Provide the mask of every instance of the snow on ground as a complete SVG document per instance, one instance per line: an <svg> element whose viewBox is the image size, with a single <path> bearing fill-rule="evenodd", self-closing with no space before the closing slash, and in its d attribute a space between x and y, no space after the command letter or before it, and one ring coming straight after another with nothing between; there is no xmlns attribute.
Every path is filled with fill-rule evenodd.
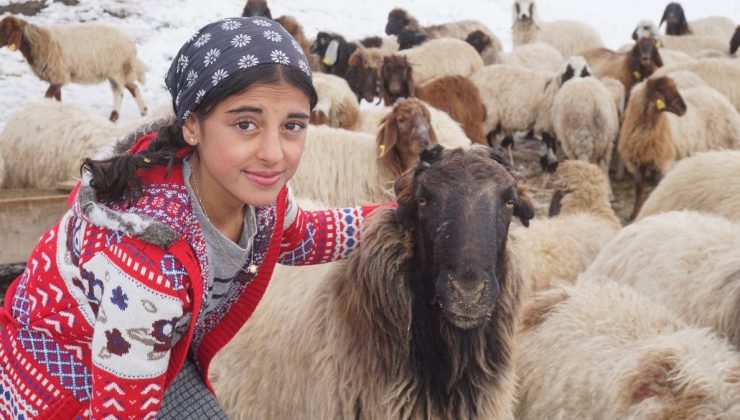
<svg viewBox="0 0 740 420"><path fill-rule="evenodd" d="M138 46L139 56L149 67L143 93L150 110L167 105L170 101L163 79L172 57L191 33L211 21L225 17L240 15L247 0L84 0L74 7L47 0L51 4L38 15L24 18L35 24L44 25L95 21L119 28L133 38ZM267 0L273 15L291 14L302 23L307 36L312 37L320 30L339 32L349 39L383 34L388 12L395 6L404 7L424 25L462 19L477 19L489 26L503 42L506 50L511 49L512 0L506 0L378 0L368 1L346 0ZM607 47L615 49L630 41L629 36L640 19L653 19L657 23L667 2L636 0L607 1L557 0L539 0L539 13L543 20L574 19L589 23L599 31ZM0 131L12 113L26 103L42 98L48 85L34 76L20 53L1 48L0 53ZM81 106L106 119L112 109L113 97L108 83L93 86L67 85L62 90L62 101ZM722 14L740 23L740 0L682 0L688 19ZM119 124L130 123L139 118L134 100L125 91ZM0 5L20 2L16 0L0 0Z"/></svg>

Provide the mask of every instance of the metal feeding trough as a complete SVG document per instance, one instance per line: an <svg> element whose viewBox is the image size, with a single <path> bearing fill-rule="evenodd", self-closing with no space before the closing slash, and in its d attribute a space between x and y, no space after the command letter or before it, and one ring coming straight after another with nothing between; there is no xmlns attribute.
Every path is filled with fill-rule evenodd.
<svg viewBox="0 0 740 420"><path fill-rule="evenodd" d="M0 190L0 235L2 239L0 247L0 265L25 263L26 259L41 235L59 219L68 208L67 197L74 183L61 183L58 189L41 190L35 189L12 189Z"/></svg>

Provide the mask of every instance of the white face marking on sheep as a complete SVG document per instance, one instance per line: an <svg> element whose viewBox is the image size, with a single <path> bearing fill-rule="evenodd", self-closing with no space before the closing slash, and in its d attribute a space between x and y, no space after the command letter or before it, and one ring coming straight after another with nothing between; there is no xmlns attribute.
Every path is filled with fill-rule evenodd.
<svg viewBox="0 0 740 420"><path fill-rule="evenodd" d="M513 3L514 21L527 22L534 21L535 10L536 8L535 4L533 0L518 0Z"/></svg>

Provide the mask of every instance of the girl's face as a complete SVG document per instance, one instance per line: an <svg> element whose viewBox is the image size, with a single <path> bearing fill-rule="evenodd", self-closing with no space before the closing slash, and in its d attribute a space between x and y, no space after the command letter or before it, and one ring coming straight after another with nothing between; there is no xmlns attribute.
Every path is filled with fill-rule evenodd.
<svg viewBox="0 0 740 420"><path fill-rule="evenodd" d="M199 120L193 116L189 117L182 129L187 142L194 140L197 145L198 157L194 164L201 200L217 200L222 205L231 207L246 204L263 207L274 201L281 189L296 172L303 150L310 111L310 100L303 91L284 82L274 84L255 84L217 104L205 119Z"/></svg>

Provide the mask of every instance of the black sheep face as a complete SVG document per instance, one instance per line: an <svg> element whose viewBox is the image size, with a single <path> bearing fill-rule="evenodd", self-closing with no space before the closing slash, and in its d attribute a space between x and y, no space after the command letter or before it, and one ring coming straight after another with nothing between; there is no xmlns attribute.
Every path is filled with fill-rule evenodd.
<svg viewBox="0 0 740 420"><path fill-rule="evenodd" d="M272 19L271 13L269 8L267 5L265 0L248 0L243 11L242 17L248 17L259 16L266 17Z"/></svg>
<svg viewBox="0 0 740 420"><path fill-rule="evenodd" d="M396 181L396 189L399 205L397 212L398 219L414 229L415 241L420 260L415 263L426 270L421 288L433 287L433 299L438 305L444 318L459 329L473 329L485 325L492 316L502 289L506 287L508 261L506 251L508 230L512 217L519 217L526 222L534 216L530 201L518 186L510 165L504 156L485 146L473 146L468 152L460 149L446 150L438 145L422 152L416 169L408 171ZM420 296L431 294L428 290Z"/></svg>
<svg viewBox="0 0 740 420"><path fill-rule="evenodd" d="M333 35L326 32L319 32L314 42L310 48L310 53L316 54L322 57L325 55L330 42L336 38Z"/></svg>
<svg viewBox="0 0 740 420"><path fill-rule="evenodd" d="M387 24L385 28L385 33L388 35L398 35L404 29L409 25L410 21L405 11L401 9L393 9L389 14Z"/></svg>
<svg viewBox="0 0 740 420"><path fill-rule="evenodd" d="M671 35L682 35L688 33L688 23L685 17L684 11L682 7L679 3L673 2L667 5L661 20L661 26L664 21L666 24L666 34Z"/></svg>
<svg viewBox="0 0 740 420"><path fill-rule="evenodd" d="M481 30L477 30L472 32L466 37L465 41L475 48L478 53L482 53L485 49L492 46L492 42L490 37Z"/></svg>
<svg viewBox="0 0 740 420"><path fill-rule="evenodd" d="M415 47L422 44L427 41L428 37L423 33L415 30L406 29L401 31L397 38L399 46L399 50L403 50Z"/></svg>

